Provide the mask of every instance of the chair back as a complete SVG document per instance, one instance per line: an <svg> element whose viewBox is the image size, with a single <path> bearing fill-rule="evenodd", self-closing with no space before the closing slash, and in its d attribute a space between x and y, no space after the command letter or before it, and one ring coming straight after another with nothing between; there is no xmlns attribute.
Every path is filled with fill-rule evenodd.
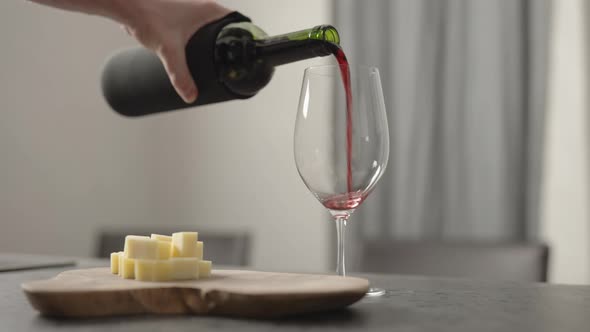
<svg viewBox="0 0 590 332"><path fill-rule="evenodd" d="M545 244L487 243L461 242L451 243L444 243L413 241L366 241L359 262L359 269L364 272L390 273L456 277L463 277L536 282L545 282L547 278L547 272L549 248Z"/></svg>

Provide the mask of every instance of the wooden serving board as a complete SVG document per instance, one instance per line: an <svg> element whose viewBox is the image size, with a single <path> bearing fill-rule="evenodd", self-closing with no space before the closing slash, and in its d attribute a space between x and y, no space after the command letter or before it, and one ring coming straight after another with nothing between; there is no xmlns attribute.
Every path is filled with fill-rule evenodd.
<svg viewBox="0 0 590 332"><path fill-rule="evenodd" d="M190 281L164 282L144 282L124 279L112 274L108 268L89 269L65 271L52 279L25 283L22 287L32 306L43 314L64 317L88 317L142 314L179 314L218 315L261 318L282 316L343 308L361 299L368 289L369 283L366 279L328 275L279 273L233 270L214 270L210 278Z"/></svg>

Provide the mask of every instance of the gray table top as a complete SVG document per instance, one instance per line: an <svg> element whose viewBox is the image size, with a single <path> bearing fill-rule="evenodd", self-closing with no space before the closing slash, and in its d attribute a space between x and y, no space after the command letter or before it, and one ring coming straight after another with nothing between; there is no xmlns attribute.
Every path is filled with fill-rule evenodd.
<svg viewBox="0 0 590 332"><path fill-rule="evenodd" d="M20 284L25 281L49 278L70 267L8 272L0 272L0 326L2 331L194 331L348 331L448 331L452 332L473 331L590 331L590 286L576 286L504 282L391 275L365 275L373 285L388 289L384 297L371 299L367 298L342 311L275 320L248 320L217 317L177 316L141 316L83 320L50 319L39 315L29 304L20 288ZM105 261L81 261L78 268L102 265Z"/></svg>

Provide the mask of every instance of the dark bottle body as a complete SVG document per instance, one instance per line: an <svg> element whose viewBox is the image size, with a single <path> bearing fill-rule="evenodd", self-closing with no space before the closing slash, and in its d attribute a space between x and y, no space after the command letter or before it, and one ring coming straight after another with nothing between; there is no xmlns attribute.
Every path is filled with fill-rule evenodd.
<svg viewBox="0 0 590 332"><path fill-rule="evenodd" d="M199 96L193 104L186 104L176 93L159 58L152 52L142 48L137 48L123 51L110 58L103 71L102 84L103 93L110 106L120 114L128 116L138 116L238 99L250 98L268 84L272 77L275 66L317 56L331 55L333 45L339 43L339 36L332 26L319 26L309 30L268 38L264 32L250 22L248 18L235 12L198 30L187 43L186 52L188 66L199 90Z"/></svg>

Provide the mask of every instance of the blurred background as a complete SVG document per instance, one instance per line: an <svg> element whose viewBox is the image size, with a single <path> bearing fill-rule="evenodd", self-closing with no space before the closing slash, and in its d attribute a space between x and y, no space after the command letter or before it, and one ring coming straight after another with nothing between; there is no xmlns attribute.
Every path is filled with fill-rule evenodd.
<svg viewBox="0 0 590 332"><path fill-rule="evenodd" d="M335 25L341 33L342 45L352 63L376 64L381 70L391 135L390 167L374 193L352 218L349 234L351 261L363 260L373 242L460 243L547 245L549 249L548 281L560 283L590 284L589 154L590 150L590 120L588 116L590 8L583 0L438 1L224 0L223 4L245 14L270 35L299 30L326 23ZM0 252L28 253L92 257L100 253L101 234L131 229L195 229L218 234L248 234L246 264L258 269L309 271L333 270L334 230L327 212L304 187L293 162L293 132L303 69L311 65L335 62L330 57L313 59L278 68L271 83L254 98L137 119L122 118L108 108L100 92L100 72L106 58L117 49L137 45L118 25L101 18L64 12L18 0L0 1ZM378 246L378 250L411 259L418 249Z"/></svg>

